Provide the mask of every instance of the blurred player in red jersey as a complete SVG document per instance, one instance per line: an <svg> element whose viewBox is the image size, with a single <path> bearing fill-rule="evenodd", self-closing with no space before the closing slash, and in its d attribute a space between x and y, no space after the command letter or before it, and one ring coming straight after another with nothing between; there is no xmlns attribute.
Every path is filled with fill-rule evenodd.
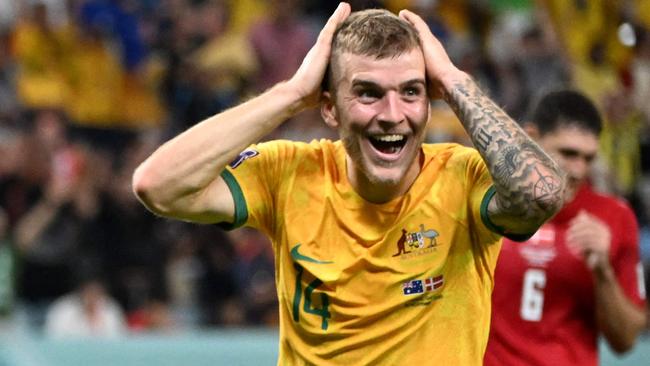
<svg viewBox="0 0 650 366"><path fill-rule="evenodd" d="M628 205L616 198L595 192L589 182L590 173L599 145L599 136L602 126L601 117L592 103L582 95L572 91L558 91L544 96L538 106L526 131L565 169L567 183L564 207L553 219L544 225L526 242L518 243L505 239L496 269L493 299L491 333L485 357L485 365L598 365L598 338L601 334L615 352L622 353L632 348L639 333L646 323L644 282L639 257L637 220Z"/></svg>

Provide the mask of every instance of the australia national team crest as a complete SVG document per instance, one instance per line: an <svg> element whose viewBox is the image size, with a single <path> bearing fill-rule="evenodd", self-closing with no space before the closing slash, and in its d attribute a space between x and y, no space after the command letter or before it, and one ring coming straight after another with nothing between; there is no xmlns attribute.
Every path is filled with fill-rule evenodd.
<svg viewBox="0 0 650 366"><path fill-rule="evenodd" d="M397 252L391 256L395 257L399 257L402 259L406 259L421 255L427 254L436 251L438 246L438 242L437 239L439 235L437 231L430 229L425 229L424 225L420 223L418 231L410 232L402 228L402 233L397 243Z"/></svg>
<svg viewBox="0 0 650 366"><path fill-rule="evenodd" d="M237 156L233 161L229 163L229 166L233 169L237 168L240 165L246 160L254 157L260 154L259 153L258 151L253 149L246 149Z"/></svg>
<svg viewBox="0 0 650 366"><path fill-rule="evenodd" d="M423 280L417 279L418 280L413 280L403 283L402 288L404 295L413 295L422 294L426 292L432 292L437 290L441 288L444 284L444 278L442 274L435 277L427 278Z"/></svg>

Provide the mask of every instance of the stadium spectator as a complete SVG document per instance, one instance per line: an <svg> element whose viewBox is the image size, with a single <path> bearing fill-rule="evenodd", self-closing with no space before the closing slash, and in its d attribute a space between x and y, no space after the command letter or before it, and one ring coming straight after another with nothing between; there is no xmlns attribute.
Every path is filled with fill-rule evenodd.
<svg viewBox="0 0 650 366"><path fill-rule="evenodd" d="M44 332L47 337L60 339L67 338L84 338L88 337L113 338L125 335L127 329L124 315L117 302L113 300L107 292L101 280L97 277L89 277L82 280L75 291L56 300L50 305L47 311Z"/></svg>
<svg viewBox="0 0 650 366"><path fill-rule="evenodd" d="M601 163L606 171L607 186L609 191L630 201L630 205L639 205L636 189L641 176L641 160L640 139L643 135L644 123L641 111L635 107L630 93L624 89L620 89L606 97L603 112L603 128L599 137L600 143L600 148L599 152L604 161Z"/></svg>
<svg viewBox="0 0 650 366"><path fill-rule="evenodd" d="M13 33L12 44L17 67L16 88L20 102L25 106L31 108L63 108L67 103L70 92L70 87L68 82L69 62L73 59L71 50L74 46L76 34L72 24L52 24L48 18L48 9L45 4L38 2L28 5L21 14Z"/></svg>
<svg viewBox="0 0 650 366"><path fill-rule="evenodd" d="M86 242L86 229L99 216L100 206L91 174L86 165L87 152L82 146L69 140L63 115L57 111L44 110L36 112L34 119L34 139L30 145L32 154L38 158L31 163L32 168L43 169L46 180L42 191L37 189L33 197L29 197L26 208L16 222L14 232L16 248L21 257L20 272L18 283L20 294L26 305L33 305L36 309L46 305L50 301L72 290L74 285L72 275L82 249Z"/></svg>
<svg viewBox="0 0 650 366"><path fill-rule="evenodd" d="M15 290L14 286L15 272L15 260L14 251L8 228L8 217L4 211L0 206L0 318L3 318L10 314L13 308L15 299Z"/></svg>
<svg viewBox="0 0 650 366"><path fill-rule="evenodd" d="M273 0L265 19L259 21L250 28L250 41L259 66L254 79L253 87L256 92L262 92L277 83L290 77L300 64L309 49L313 38L310 32L310 28L302 21L301 14L302 3L295 0Z"/></svg>

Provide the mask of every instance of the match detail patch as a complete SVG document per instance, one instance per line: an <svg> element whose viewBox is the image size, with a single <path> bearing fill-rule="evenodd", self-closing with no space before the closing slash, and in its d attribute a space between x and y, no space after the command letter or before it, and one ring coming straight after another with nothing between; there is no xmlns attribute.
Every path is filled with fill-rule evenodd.
<svg viewBox="0 0 650 366"><path fill-rule="evenodd" d="M260 154L259 153L258 151L253 149L246 149L237 156L233 161L229 163L229 166L233 169L237 168L240 165L246 160L254 157Z"/></svg>

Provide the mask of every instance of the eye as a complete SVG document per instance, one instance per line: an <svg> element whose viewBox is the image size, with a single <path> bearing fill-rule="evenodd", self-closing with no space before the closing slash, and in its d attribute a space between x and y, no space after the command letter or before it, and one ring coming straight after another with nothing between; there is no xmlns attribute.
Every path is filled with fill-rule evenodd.
<svg viewBox="0 0 650 366"><path fill-rule="evenodd" d="M382 93L378 90L370 88L362 88L364 89L359 89L356 94L359 99L364 103L368 103L373 102L382 97Z"/></svg>
<svg viewBox="0 0 650 366"><path fill-rule="evenodd" d="M595 155L593 154L584 154L583 157L586 163L588 163L588 164L593 162L595 158Z"/></svg>
<svg viewBox="0 0 650 366"><path fill-rule="evenodd" d="M419 90L416 89L418 88L406 88L405 90L405 94L409 96L414 96L419 94Z"/></svg>
<svg viewBox="0 0 650 366"><path fill-rule="evenodd" d="M557 151L565 158L570 159L574 159L580 156L580 154L577 150L568 148L561 148Z"/></svg>
<svg viewBox="0 0 650 366"><path fill-rule="evenodd" d="M423 92L423 88L416 86L409 86L405 87L402 91L402 93L408 100L412 100L416 99L421 96Z"/></svg>
<svg viewBox="0 0 650 366"><path fill-rule="evenodd" d="M582 158L587 163L591 163L595 158L595 154L584 153L572 148L559 148L558 151L562 157L566 159L573 160L580 158Z"/></svg>

